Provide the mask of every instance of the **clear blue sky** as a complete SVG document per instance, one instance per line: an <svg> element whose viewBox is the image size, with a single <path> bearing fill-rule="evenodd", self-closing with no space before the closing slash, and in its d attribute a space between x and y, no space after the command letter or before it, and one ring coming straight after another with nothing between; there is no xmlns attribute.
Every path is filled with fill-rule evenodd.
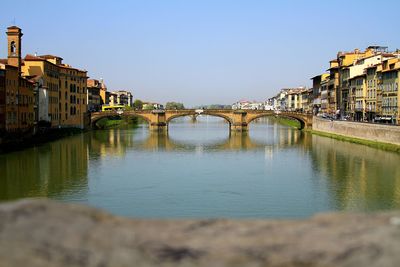
<svg viewBox="0 0 400 267"><path fill-rule="evenodd" d="M76 67L87 69L91 78L103 77L110 90L129 89L138 98L155 102L177 101L184 102L187 106L216 103L230 104L239 99L264 100L283 87L310 85L309 78L328 69L328 61L334 58L338 50L364 49L371 44L385 45L394 50L400 46L397 10L399 6L398 1L297 1L283 0L277 1L245 0L198 0L86 1L55 1L1 0L0 7L3 12L0 17L0 29L3 33L0 44L0 57L6 57L6 28L16 20L16 24L23 29L23 53L54 54L63 57L65 62Z"/></svg>

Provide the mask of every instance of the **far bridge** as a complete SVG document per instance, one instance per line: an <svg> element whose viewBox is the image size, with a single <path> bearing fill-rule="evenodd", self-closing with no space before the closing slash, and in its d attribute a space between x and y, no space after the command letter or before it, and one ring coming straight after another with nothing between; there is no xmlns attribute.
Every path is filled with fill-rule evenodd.
<svg viewBox="0 0 400 267"><path fill-rule="evenodd" d="M269 116L276 116L294 119L300 122L300 128L312 128L312 114L294 112L262 110L238 110L220 109L216 110L212 109L184 109L182 110L131 110L109 111L91 113L91 124L94 128L97 121L103 118L116 116L127 117L137 117L143 119L149 123L150 130L159 131L167 131L169 122L174 119L180 117L205 115L223 118L229 123L231 131L240 131L244 132L248 130L248 125L253 121L259 118Z"/></svg>

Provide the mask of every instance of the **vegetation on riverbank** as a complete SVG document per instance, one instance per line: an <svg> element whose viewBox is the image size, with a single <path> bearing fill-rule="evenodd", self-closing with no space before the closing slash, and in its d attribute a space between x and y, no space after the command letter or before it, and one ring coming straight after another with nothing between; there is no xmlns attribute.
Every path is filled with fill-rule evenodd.
<svg viewBox="0 0 400 267"><path fill-rule="evenodd" d="M282 117L274 117L274 120L279 123L284 125L299 129L301 128L301 125L299 121L295 119L286 118Z"/></svg>
<svg viewBox="0 0 400 267"><path fill-rule="evenodd" d="M117 117L103 118L96 122L96 127L100 129L118 128L127 127L136 127L139 123L143 123L141 119L136 117L131 118L123 117L115 116Z"/></svg>
<svg viewBox="0 0 400 267"><path fill-rule="evenodd" d="M335 134L318 131L313 130L309 130L307 131L313 134L325 137L333 138L342 141L365 145L372 147L377 148L384 150L389 151L400 153L400 146L398 145L387 143L380 142L351 137Z"/></svg>

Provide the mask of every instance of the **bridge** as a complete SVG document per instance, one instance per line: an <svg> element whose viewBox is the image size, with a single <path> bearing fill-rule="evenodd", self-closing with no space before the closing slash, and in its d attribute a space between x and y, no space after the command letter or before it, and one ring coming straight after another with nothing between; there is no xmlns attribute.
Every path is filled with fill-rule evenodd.
<svg viewBox="0 0 400 267"><path fill-rule="evenodd" d="M302 129L312 128L312 115L304 113L280 111L258 110L225 110L221 109L219 110L205 109L203 110L187 109L181 110L134 110L108 111L91 113L91 124L94 128L97 121L103 118L116 116L127 117L137 117L143 119L149 123L150 130L159 131L167 131L169 122L174 119L180 117L205 115L219 117L224 119L229 123L231 131L237 131L244 132L248 130L248 125L253 121L259 118L267 116L279 116L294 119L299 121Z"/></svg>

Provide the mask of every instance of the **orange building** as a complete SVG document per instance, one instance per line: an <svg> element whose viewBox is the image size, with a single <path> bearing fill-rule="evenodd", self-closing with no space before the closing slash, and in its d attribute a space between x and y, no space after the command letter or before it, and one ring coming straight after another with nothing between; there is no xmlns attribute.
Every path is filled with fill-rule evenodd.
<svg viewBox="0 0 400 267"><path fill-rule="evenodd" d="M58 66L60 69L60 110L62 110L61 119L61 126L78 127L82 128L86 125L85 119L87 112L87 71L77 69L65 64L63 64L60 62Z"/></svg>
<svg viewBox="0 0 400 267"><path fill-rule="evenodd" d="M34 83L22 77L19 77L19 82L18 105L18 127L20 131L24 131L33 130L34 124Z"/></svg>
<svg viewBox="0 0 400 267"><path fill-rule="evenodd" d="M21 67L22 63L21 54L21 39L23 35L21 29L15 26L7 27L8 54L8 58L0 60L1 78L4 88L0 90L0 128L8 132L25 132L32 129L34 125L34 116L33 112L34 104L34 99L33 84L24 78L21 77Z"/></svg>

